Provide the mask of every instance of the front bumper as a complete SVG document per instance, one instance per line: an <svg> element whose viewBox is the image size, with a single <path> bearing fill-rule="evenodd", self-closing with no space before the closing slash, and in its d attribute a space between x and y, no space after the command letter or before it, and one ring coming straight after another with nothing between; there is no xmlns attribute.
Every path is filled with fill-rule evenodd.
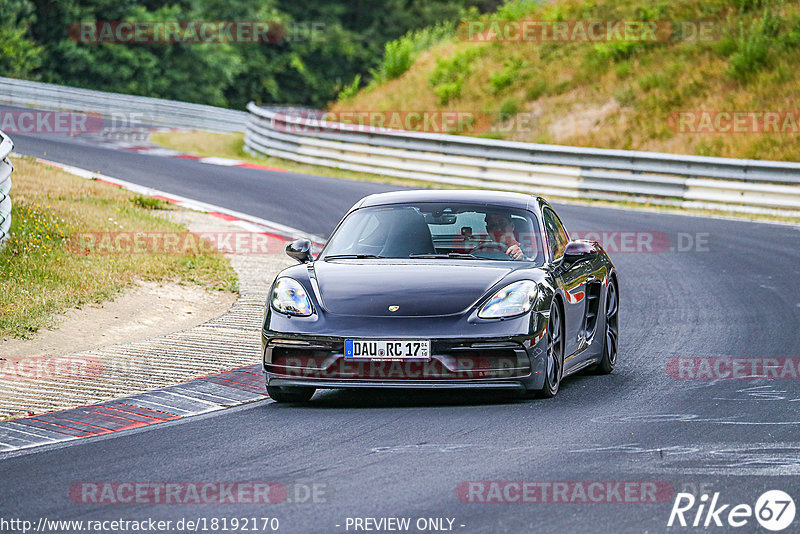
<svg viewBox="0 0 800 534"><path fill-rule="evenodd" d="M309 386L318 388L457 388L506 389L519 390L541 388L544 380L546 352L544 334L494 338L431 338L431 357L427 359L381 360L344 358L344 337L320 336L271 332L262 330L263 366L267 383L274 386Z"/></svg>

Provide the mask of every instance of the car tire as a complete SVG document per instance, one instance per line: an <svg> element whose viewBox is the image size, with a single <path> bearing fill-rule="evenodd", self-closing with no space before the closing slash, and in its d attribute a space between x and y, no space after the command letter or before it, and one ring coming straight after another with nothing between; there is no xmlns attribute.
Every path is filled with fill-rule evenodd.
<svg viewBox="0 0 800 534"><path fill-rule="evenodd" d="M555 396L559 389L561 381L563 377L564 359L564 347L563 322L561 318L561 310L556 300L553 300L550 311L550 317L548 323L546 335L547 341L547 357L545 373L545 380L542 389L536 392L536 396L540 398L551 398Z"/></svg>
<svg viewBox="0 0 800 534"><path fill-rule="evenodd" d="M618 352L618 344L619 322L618 318L619 306L619 293L615 280L611 279L608 284L606 292L606 297L603 310L605 312L603 325L604 327L603 335L602 354L600 361L590 368L591 372L598 374L610 374L616 365Z"/></svg>
<svg viewBox="0 0 800 534"><path fill-rule="evenodd" d="M300 403L309 401L315 392L315 388L311 387L289 386L272 386L266 385L268 396L277 402L284 403Z"/></svg>

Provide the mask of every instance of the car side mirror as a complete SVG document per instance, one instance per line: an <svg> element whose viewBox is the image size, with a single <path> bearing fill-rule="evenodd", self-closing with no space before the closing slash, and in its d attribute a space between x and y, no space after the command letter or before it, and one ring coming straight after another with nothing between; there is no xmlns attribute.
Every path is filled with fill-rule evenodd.
<svg viewBox="0 0 800 534"><path fill-rule="evenodd" d="M566 245L562 260L563 265L569 266L581 260L590 258L594 256L598 253L597 243L592 241L582 240L575 240L570 242Z"/></svg>
<svg viewBox="0 0 800 534"><path fill-rule="evenodd" d="M312 245L310 240L306 239L298 239L286 245L286 254L290 257L301 263L307 263L313 261L313 257L311 251Z"/></svg>

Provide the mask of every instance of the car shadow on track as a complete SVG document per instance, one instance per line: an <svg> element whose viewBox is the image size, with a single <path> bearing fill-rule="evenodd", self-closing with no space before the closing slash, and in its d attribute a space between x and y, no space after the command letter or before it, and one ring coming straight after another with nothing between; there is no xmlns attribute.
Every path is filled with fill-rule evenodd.
<svg viewBox="0 0 800 534"><path fill-rule="evenodd" d="M310 402L302 404L269 403L270 408L284 407L325 409L330 408L406 408L516 404L533 401L521 398L518 393L500 390L442 390L412 389L384 389L353 388L349 389L318 390Z"/></svg>
<svg viewBox="0 0 800 534"><path fill-rule="evenodd" d="M342 408L408 408L462 406L477 406L527 404L545 407L560 405L567 406L578 404L584 405L587 401L606 401L616 391L623 387L629 377L620 372L605 377L587 373L581 373L571 376L562 383L559 393L552 399L537 398L533 395L523 396L520 392L507 390L433 389L391 389L369 388L319 389L308 403L282 403L270 402L266 405L271 409L292 408L319 409Z"/></svg>

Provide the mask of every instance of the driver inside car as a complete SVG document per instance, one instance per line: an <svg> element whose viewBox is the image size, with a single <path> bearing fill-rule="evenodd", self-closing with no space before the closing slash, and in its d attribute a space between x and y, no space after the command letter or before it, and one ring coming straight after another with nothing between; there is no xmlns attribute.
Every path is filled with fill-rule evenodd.
<svg viewBox="0 0 800 534"><path fill-rule="evenodd" d="M517 260L522 260L524 255L519 243L516 239L514 234L515 226L512 220L506 215L494 213L487 213L485 219L487 232L494 241L507 248L505 252L511 258Z"/></svg>

